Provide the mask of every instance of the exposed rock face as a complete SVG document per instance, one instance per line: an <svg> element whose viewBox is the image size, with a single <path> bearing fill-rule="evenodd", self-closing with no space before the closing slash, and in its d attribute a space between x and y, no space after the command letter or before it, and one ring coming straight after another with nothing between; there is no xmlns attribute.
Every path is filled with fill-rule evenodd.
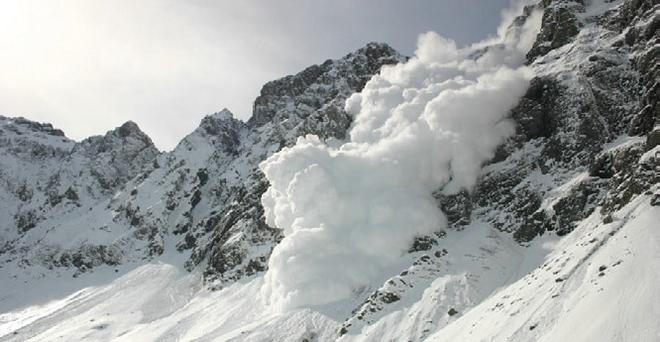
<svg viewBox="0 0 660 342"><path fill-rule="evenodd" d="M528 54L530 60L543 55L554 49L561 47L571 42L573 38L577 35L582 24L577 17L577 12L584 12L584 5L583 0L544 0L540 2L545 8L541 30L534 45Z"/></svg>
<svg viewBox="0 0 660 342"><path fill-rule="evenodd" d="M542 1L544 8L543 25L534 46L528 55L529 63L537 74L528 91L511 114L517 124L517 134L501 148L492 164L485 168L483 177L473 197L474 213L504 231L511 231L519 242L526 242L547 231L554 231L560 235L568 234L578 222L609 198L631 198L651 185L653 180L639 170L633 177L633 169L644 151L654 147L652 129L657 121L657 24L657 18L650 1L627 1L615 10L593 8L581 1ZM648 137L647 141L631 138L621 145L626 133ZM623 158L627 158L616 169L610 165ZM632 178L625 187L619 184L622 179ZM562 194L551 189L564 188Z"/></svg>
<svg viewBox="0 0 660 342"><path fill-rule="evenodd" d="M520 102L518 106L513 110L512 115L517 124L517 134L516 138L522 141L526 141L539 138L550 138L558 125L557 119L560 114L556 112L558 105L555 103L558 98L560 85L552 78L537 78L533 79L527 92Z"/></svg>
<svg viewBox="0 0 660 342"><path fill-rule="evenodd" d="M252 127L259 127L270 122L282 123L292 119L305 119L309 116L316 114L314 119L326 121L328 125L325 130L319 133L326 137L343 137L351 121L343 111L343 99L352 94L345 91L361 90L369 79L380 70L381 65L394 64L400 61L402 57L388 45L372 43L354 53L349 55L338 61L328 60L322 64L309 67L297 75L292 75L263 85L260 96L255 100L253 115L247 123ZM307 127L310 134L313 127Z"/></svg>

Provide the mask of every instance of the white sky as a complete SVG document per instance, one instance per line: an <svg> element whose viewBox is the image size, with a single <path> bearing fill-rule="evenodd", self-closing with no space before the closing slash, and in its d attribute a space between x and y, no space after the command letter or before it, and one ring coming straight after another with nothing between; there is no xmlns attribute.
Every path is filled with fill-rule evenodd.
<svg viewBox="0 0 660 342"><path fill-rule="evenodd" d="M228 107L238 118L247 119L251 114L252 102L265 82L300 71L306 66L342 56L373 40L386 42L405 54L412 54L418 33L433 30L464 45L495 33L501 11L510 0L338 0L332 1L292 0L270 1L245 0L225 1L197 0L114 0L0 0L0 115L25 117L33 120L52 123L76 140L107 131L128 120L136 121L161 149L171 149L183 137L196 127L203 116Z"/></svg>

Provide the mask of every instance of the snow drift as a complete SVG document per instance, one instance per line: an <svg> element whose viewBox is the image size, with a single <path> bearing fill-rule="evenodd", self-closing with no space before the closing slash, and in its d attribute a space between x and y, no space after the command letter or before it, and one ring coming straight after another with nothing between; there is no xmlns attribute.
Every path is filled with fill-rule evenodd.
<svg viewBox="0 0 660 342"><path fill-rule="evenodd" d="M492 157L497 146L513 133L513 125L506 117L527 88L532 72L521 65L533 39L529 39L538 27L539 20L527 20L526 26L501 30L499 38L461 49L452 41L430 32L420 36L416 55L406 63L385 67L369 81L361 93L347 99L346 110L355 117L349 142L323 141L312 135L299 138L295 146L283 149L259 165L271 184L262 199L268 225L283 229L285 237L272 253L263 291L265 298L281 309L330 303L349 297L352 292L377 281L387 268L395 264L417 236L429 234L444 227L446 221L430 192L436 188L449 192L473 188L482 164Z"/></svg>

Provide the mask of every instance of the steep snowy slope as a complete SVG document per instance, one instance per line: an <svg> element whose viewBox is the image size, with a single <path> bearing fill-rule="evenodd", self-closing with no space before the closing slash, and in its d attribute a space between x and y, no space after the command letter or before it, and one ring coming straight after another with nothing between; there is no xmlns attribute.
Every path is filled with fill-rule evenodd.
<svg viewBox="0 0 660 342"><path fill-rule="evenodd" d="M52 340L385 341L453 340L468 341L654 341L660 339L660 247L659 243L660 163L657 72L659 5L653 0L546 0L520 8L503 24L498 37L461 50L431 33L408 64L386 70L366 84L385 65L409 61L384 44L371 44L355 52L264 85L249 122L237 121L227 109L209 116L171 152L159 153L132 122L106 134L76 144L51 126L20 119L0 118L0 199L7 205L0 206L0 341ZM423 111L423 121L437 115L451 121L452 106L433 112L443 102L433 96L454 96L501 66L526 69L534 74L525 93L510 112L515 131L501 131L506 140L493 152L486 148L484 166L477 169L475 188L469 187L473 169L430 163L448 153L430 145L467 127L463 143L490 147L491 131L470 135L471 122L437 122L434 138L398 154L387 151L395 144L372 144L376 137L395 136ZM393 188L407 195L427 171L396 166L411 161L430 166L431 175L448 175L447 180L422 189L424 202L440 208L437 229L420 235L401 234L393 223L414 211L419 197L392 198ZM355 216L343 234L351 241L336 243L342 234L326 234L323 240L291 240L292 226L322 218L331 225L352 219L341 214L357 208L381 208L383 203L399 203L395 209ZM273 305L273 276L263 276L274 269L294 279L311 279L300 292L315 293L321 300L285 307ZM293 179L282 192L292 196L265 214L261 199L277 173L294 168ZM358 156L379 156L365 164L337 164L331 160L352 148L346 141L365 143L372 151ZM258 164L287 147L269 161L283 160L287 153L310 152L284 168L271 168L265 177ZM295 264L300 255L322 275L335 275L322 286ZM356 91L372 114L345 110L344 102ZM485 100L476 96L464 113L477 119L496 107L469 107ZM307 192L304 185L323 171L331 179ZM274 265L270 257L274 247L296 252ZM275 220L266 225L266 215L281 215L289 210L302 221ZM356 269L372 272L345 280L336 272L343 267L353 276ZM353 264L324 262L332 254L347 255ZM347 209L327 199L334 198L354 200ZM484 88L502 89L492 78L483 81ZM304 146L330 152L325 160ZM399 102L386 102L404 84ZM454 146L465 155L480 150ZM278 293L297 291L286 284ZM361 183L343 188L352 179ZM375 129L351 131L353 126Z"/></svg>
<svg viewBox="0 0 660 342"><path fill-rule="evenodd" d="M553 252L547 256L544 263L516 282L497 292L448 326L433 335L430 341L456 340L461 341L504 340L527 341L657 341L660 337L660 328L657 323L660 312L660 302L657 297L660 290L660 233L657 228L660 208L650 206L650 196L640 196L615 213L612 223L603 223L600 215L595 213L579 224L569 239L562 239L552 246Z"/></svg>
<svg viewBox="0 0 660 342"><path fill-rule="evenodd" d="M0 117L1 156L0 161L0 195L3 200L0 222L0 265L19 265L28 269L32 265L50 267L75 267L84 269L87 265L86 255L93 255L107 264L117 263L121 252L108 245L129 233L127 229L113 229L103 224L112 217L112 213L104 206L124 183L138 175L159 153L150 140L133 122L128 122L103 136L92 137L77 143L66 138L62 132L46 124L39 124L21 118L15 119Z"/></svg>

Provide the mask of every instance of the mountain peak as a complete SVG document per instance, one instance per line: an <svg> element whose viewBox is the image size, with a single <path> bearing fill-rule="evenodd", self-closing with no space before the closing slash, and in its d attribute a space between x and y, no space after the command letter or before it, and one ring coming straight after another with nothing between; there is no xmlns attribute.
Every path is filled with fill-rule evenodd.
<svg viewBox="0 0 660 342"><path fill-rule="evenodd" d="M65 135L63 131L59 129L53 127L52 124L46 123L41 123L34 121L21 117L9 118L11 117L0 116L0 122L2 122L6 125L10 125L22 127L24 130L29 131L55 136L64 137Z"/></svg>
<svg viewBox="0 0 660 342"><path fill-rule="evenodd" d="M139 141L146 146L154 146L152 141L150 137L144 132L140 128L134 121L129 120L120 126L106 133L107 134L103 137L106 141L108 139L115 140L112 138L117 137L123 140L132 138Z"/></svg>
<svg viewBox="0 0 660 342"><path fill-rule="evenodd" d="M405 61L406 57L402 55L385 43L372 42L361 48L350 53L339 59L330 59L320 64L313 65L294 75L289 75L267 83L262 88L259 97L255 100L253 114L247 122L249 126L258 127L270 122L282 122L293 116L304 118L314 111L319 110L323 103L329 98L344 99L354 92L359 92L373 75L378 73L382 65L395 64Z"/></svg>
<svg viewBox="0 0 660 342"><path fill-rule="evenodd" d="M233 113L226 108L224 108L220 111L206 116L201 120L198 130L201 130L210 135L216 135L223 131L228 130L226 129L234 130L235 126L241 121L235 119Z"/></svg>
<svg viewBox="0 0 660 342"><path fill-rule="evenodd" d="M400 53L387 43L381 42L369 42L364 46L355 51L347 56L359 54L368 56L377 57L401 57L405 58Z"/></svg>
<svg viewBox="0 0 660 342"><path fill-rule="evenodd" d="M224 108L220 111L212 114L207 116L207 117L220 120L229 120L234 119L234 115L233 114L229 109L225 108Z"/></svg>
<svg viewBox="0 0 660 342"><path fill-rule="evenodd" d="M233 113L224 107L221 111L205 116L201 121L198 127L181 141L175 149L188 153L193 149L199 148L198 146L214 146L232 154L236 152L237 145L240 145L239 138L239 132L244 126L243 122L234 118Z"/></svg>
<svg viewBox="0 0 660 342"><path fill-rule="evenodd" d="M113 132L115 132L121 137L127 137L134 134L139 135L146 135L139 127L135 122L129 120L114 130Z"/></svg>
<svg viewBox="0 0 660 342"><path fill-rule="evenodd" d="M131 146L137 150L148 149L155 152L151 154L157 154L157 150L149 136L141 130L135 122L128 121L118 127L109 131L104 135L91 136L78 143L76 149L79 150L81 149L87 151L84 153L93 154L104 153L108 151L122 149L126 146Z"/></svg>

